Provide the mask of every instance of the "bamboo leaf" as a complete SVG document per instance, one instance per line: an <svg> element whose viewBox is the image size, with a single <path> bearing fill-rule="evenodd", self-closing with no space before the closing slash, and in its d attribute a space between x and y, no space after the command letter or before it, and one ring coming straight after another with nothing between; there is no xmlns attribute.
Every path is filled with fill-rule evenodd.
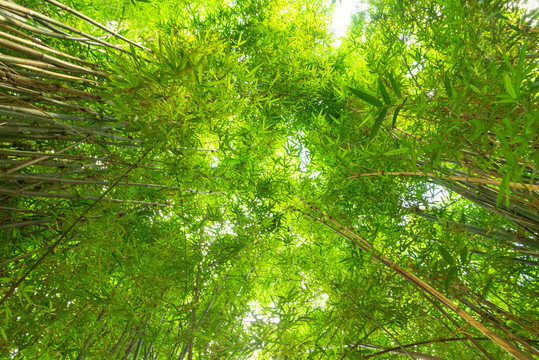
<svg viewBox="0 0 539 360"><path fill-rule="evenodd" d="M393 90L399 99L400 98L402 97L402 94L398 85L391 73L388 73L388 77L391 84Z"/></svg>
<svg viewBox="0 0 539 360"><path fill-rule="evenodd" d="M464 265L466 265L468 260L468 249L466 245L461 251L460 254L461 263Z"/></svg>
<svg viewBox="0 0 539 360"><path fill-rule="evenodd" d="M513 99L517 99L517 95L513 86L510 76L506 73L504 75L504 85L507 92Z"/></svg>
<svg viewBox="0 0 539 360"><path fill-rule="evenodd" d="M398 116L399 113L402 108L406 102L407 100L407 98L405 98L405 99L401 105L397 107L393 114L393 117L391 126L392 130L395 126Z"/></svg>
<svg viewBox="0 0 539 360"><path fill-rule="evenodd" d="M454 259L446 248L440 245L438 248L445 262L449 264L450 265L454 265Z"/></svg>
<svg viewBox="0 0 539 360"><path fill-rule="evenodd" d="M489 278L483 290L482 295L483 299L484 297L485 299L489 292L492 287L493 283L493 279L491 278Z"/></svg>
<svg viewBox="0 0 539 360"><path fill-rule="evenodd" d="M446 292L449 291L450 286L458 272L458 268L454 266L452 266L449 270L446 277L445 282L445 288Z"/></svg>
<svg viewBox="0 0 539 360"><path fill-rule="evenodd" d="M371 140L376 136L380 129L382 123L384 119L387 112L387 108L383 108L379 113L376 119L375 123L372 128L371 131L369 138L369 140Z"/></svg>
<svg viewBox="0 0 539 360"><path fill-rule="evenodd" d="M387 156L401 154L409 151L410 149L408 147L402 147L404 148L395 149L387 152L383 154Z"/></svg>
<svg viewBox="0 0 539 360"><path fill-rule="evenodd" d="M449 96L447 97L453 97L453 94L451 81L449 77L446 72L446 74L444 76L444 83L447 95Z"/></svg>
<svg viewBox="0 0 539 360"><path fill-rule="evenodd" d="M391 100L389 95L382 81L379 78L378 83L380 91L380 92L384 101L386 105L390 105L391 104Z"/></svg>
<svg viewBox="0 0 539 360"><path fill-rule="evenodd" d="M374 106L378 107L382 107L383 103L379 100L373 96L362 91L351 87L347 87L355 96L368 103Z"/></svg>

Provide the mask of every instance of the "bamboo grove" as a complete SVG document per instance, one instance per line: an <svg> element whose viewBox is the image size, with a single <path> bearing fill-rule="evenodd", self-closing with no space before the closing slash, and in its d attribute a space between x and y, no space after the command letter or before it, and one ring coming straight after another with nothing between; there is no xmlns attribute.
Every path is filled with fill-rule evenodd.
<svg viewBox="0 0 539 360"><path fill-rule="evenodd" d="M232 1L106 0L98 1L0 0L0 358L13 359L429 359L533 359L539 357L538 276L539 259L538 98L539 12L519 2L468 0L409 1L373 0L354 14L346 36L337 43L331 29L331 15L338 3L323 1L243 0Z"/></svg>

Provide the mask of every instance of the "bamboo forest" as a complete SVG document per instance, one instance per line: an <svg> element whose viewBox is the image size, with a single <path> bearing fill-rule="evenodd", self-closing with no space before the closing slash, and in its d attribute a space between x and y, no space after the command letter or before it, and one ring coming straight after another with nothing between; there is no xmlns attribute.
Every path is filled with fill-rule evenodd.
<svg viewBox="0 0 539 360"><path fill-rule="evenodd" d="M539 359L539 4L531 0L357 0L346 12L349 20L334 16L347 0L0 0L0 359L130 360L257 359L445 359Z"/></svg>

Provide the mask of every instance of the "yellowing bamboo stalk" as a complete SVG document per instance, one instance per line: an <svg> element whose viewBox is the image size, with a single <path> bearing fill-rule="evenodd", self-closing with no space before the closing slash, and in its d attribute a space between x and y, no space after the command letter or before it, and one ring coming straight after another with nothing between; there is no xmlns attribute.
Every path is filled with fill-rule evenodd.
<svg viewBox="0 0 539 360"><path fill-rule="evenodd" d="M337 227L339 233L349 240L353 242L363 249L370 252L375 258L387 267L391 269L401 276L406 280L428 294L432 296L445 306L453 311L461 317L468 323L488 337L503 349L512 355L517 359L533 360L532 357L504 339L478 321L438 291L411 272L405 269L395 262L383 255L376 252L370 243L352 231L346 228L316 207L307 203L309 207L317 212L321 216L327 219ZM322 223L326 223L320 220Z"/></svg>
<svg viewBox="0 0 539 360"><path fill-rule="evenodd" d="M404 172L374 172L376 173L356 174L347 178L348 179L364 177L387 176L424 176L436 179L452 180L457 181L462 181L472 183L477 183L497 186L501 186L502 182L501 180L479 178L466 176L439 175L432 173ZM539 185L510 182L509 185L511 188L523 190L534 191L539 191Z"/></svg>

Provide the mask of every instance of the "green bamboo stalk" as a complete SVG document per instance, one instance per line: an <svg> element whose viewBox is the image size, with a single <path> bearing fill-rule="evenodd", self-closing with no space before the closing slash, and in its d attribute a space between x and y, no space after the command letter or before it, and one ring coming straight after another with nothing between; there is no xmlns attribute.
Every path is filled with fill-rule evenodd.
<svg viewBox="0 0 539 360"><path fill-rule="evenodd" d="M3 89L11 92L17 94L22 94L20 93L31 95L37 97L43 96L42 92L22 87L18 86L12 86L6 83L2 83L1 78L0 81L0 89ZM59 96L54 94L48 93L47 95L50 99L63 100L67 100L67 98L63 96Z"/></svg>
<svg viewBox="0 0 539 360"><path fill-rule="evenodd" d="M38 59L43 62L52 64L57 66L62 69L80 72L103 77L107 75L104 73L99 71L88 69L54 57L46 54L42 52L13 42L0 37L0 45L6 48L16 52L25 54L31 57Z"/></svg>
<svg viewBox="0 0 539 360"><path fill-rule="evenodd" d="M35 39L28 40L24 38L18 37L14 35L1 31L0 30L0 35L8 39L30 46L55 54L74 61L82 65L89 66L87 67L95 68L96 64L90 62L68 54L48 46L43 45L36 42Z"/></svg>
<svg viewBox="0 0 539 360"><path fill-rule="evenodd" d="M124 200L120 199L90 196L84 197L79 195L60 193L52 193L32 191L26 191L14 190L0 189L0 194L12 196L34 197L53 198L59 199L95 201L100 201L114 203L142 205L165 207L172 207L172 204L153 202L140 201L136 200Z"/></svg>
<svg viewBox="0 0 539 360"><path fill-rule="evenodd" d="M46 223L53 221L52 219L40 219L38 220L30 220L13 223L6 224L2 225L0 225L0 230L18 228L33 225L38 225Z"/></svg>
<svg viewBox="0 0 539 360"><path fill-rule="evenodd" d="M515 322L531 334L532 334L539 339L539 333L538 328L533 326L529 326L525 324L525 320L516 315L502 309L498 306L494 304L480 296L474 293L470 289L466 289L469 293L476 301L480 302L491 309L500 314L509 320Z"/></svg>
<svg viewBox="0 0 539 360"><path fill-rule="evenodd" d="M18 133L16 134L11 134L8 136L0 136L0 140L2 141L14 143L14 139L20 139L32 141L45 140L53 141L70 142L79 141L81 137L75 137L63 136L62 134L50 135L27 135ZM92 140L91 143L95 145L111 146L121 148L142 148L143 146L138 144L128 143L122 143ZM88 138L83 139L86 141ZM90 137L95 135L89 135Z"/></svg>
<svg viewBox="0 0 539 360"><path fill-rule="evenodd" d="M424 296L426 300L430 303L447 319L457 328L455 329L461 329L462 327L453 317L432 298L425 294ZM484 356L490 360L496 360L482 345L469 334L466 332L464 332L464 335L468 341L478 349Z"/></svg>
<svg viewBox="0 0 539 360"><path fill-rule="evenodd" d="M62 28L78 35L82 37L87 38L96 42L104 46L112 48L128 54L131 53L116 46L84 32L80 30L65 24L61 22L39 13L29 9L23 7L16 4L11 3L4 0L0 0L0 7L11 10L16 10L28 15L34 18L42 20L48 23Z"/></svg>
<svg viewBox="0 0 539 360"><path fill-rule="evenodd" d="M484 320L486 320L492 324L496 328L505 333L508 338L519 343L531 353L535 355L535 356L539 356L539 351L533 348L528 342L514 334L508 327L496 318L493 314L489 314L479 307L467 300L459 297L459 300L479 315ZM458 298L455 294L454 297Z"/></svg>
<svg viewBox="0 0 539 360"><path fill-rule="evenodd" d="M7 25L0 22L0 28L1 28L14 34L18 36L19 38L23 38L30 41L31 42L35 42L40 43L41 46L45 48L55 50L51 46L45 43L40 39L39 38L35 38L27 34L12 27Z"/></svg>
<svg viewBox="0 0 539 360"><path fill-rule="evenodd" d="M448 221L442 222L438 217L421 211L416 214L430 221L438 223L444 223L469 232L489 239L497 239L508 242L512 244L516 244L520 243L539 249L539 245L532 239L527 239L512 233L496 231L491 229L487 229L469 224L465 224Z"/></svg>
<svg viewBox="0 0 539 360"><path fill-rule="evenodd" d="M438 301L446 307L450 309L460 316L468 323L488 337L504 350L518 359L532 360L531 356L527 354L486 327L430 285L419 278L390 259L383 255L375 253L371 244L350 230L344 227L335 220L324 213L312 205L308 204L310 208L316 211L319 215L333 223L337 228L331 226L323 220L310 216L304 212L302 213L327 226L337 233L349 240L365 251L370 253L385 266L391 269L401 276L406 280L424 292L434 297Z"/></svg>
<svg viewBox="0 0 539 360"><path fill-rule="evenodd" d="M9 64L32 69L35 68L46 69L66 72L70 73L74 73L85 74L94 76L99 77L104 77L107 75L102 72L88 69L82 70L75 68L63 68L51 63L8 55L0 54L0 60L2 63ZM12 69L8 71L16 74L17 72ZM2 69L7 72L6 67L3 66Z"/></svg>
<svg viewBox="0 0 539 360"><path fill-rule="evenodd" d="M42 112L30 109L18 109L18 111L14 111L4 110L7 106L0 105L0 115L7 116L17 119L28 121L36 122L49 125L54 125L57 127L51 126L46 126L35 128L41 132L58 130L65 134L80 135L82 134L97 135L121 141L140 143L140 140L131 140L122 136L116 135L106 132L100 131L90 127L73 126L54 120L60 118L68 119L73 116ZM40 116L36 114L44 115L43 114L50 116L48 117Z"/></svg>
<svg viewBox="0 0 539 360"><path fill-rule="evenodd" d="M151 50L137 43L130 40L130 39L126 38L92 19L77 11L55 0L44 0L70 13L107 32L134 46L135 46L145 51L152 52Z"/></svg>
<svg viewBox="0 0 539 360"><path fill-rule="evenodd" d="M0 172L0 179L4 176L24 168L40 162L40 161L49 159L52 156L40 156L38 157L33 159L29 161L19 165ZM55 154L59 154L84 142L87 139L83 139L68 146L55 153ZM0 149L0 153L3 152L10 152L10 150L4 149Z"/></svg>
<svg viewBox="0 0 539 360"><path fill-rule="evenodd" d="M84 38L76 37L72 36L68 36L60 34L46 30L30 25L25 22L20 21L13 17L8 13L4 11L0 10L0 23L8 24L14 26L18 27L27 31L37 34L50 37L67 40L82 41L87 40Z"/></svg>
<svg viewBox="0 0 539 360"><path fill-rule="evenodd" d="M16 73L29 77L38 78L45 76L50 79L55 79L63 81L88 83L97 86L101 84L94 80L74 76L65 74L58 73L27 65L16 64L20 67L29 70L23 70L17 69Z"/></svg>
<svg viewBox="0 0 539 360"><path fill-rule="evenodd" d="M45 103L53 104L57 107L62 107L82 113L91 115L96 117L91 118L81 117L87 120L84 121L99 122L114 122L116 123L120 121L113 117L105 115L100 114L93 110L74 103L69 103L62 101L50 98L40 95L30 97L16 96L7 95L5 96L0 96L0 101L4 99L13 102L17 102L25 104L30 102Z"/></svg>
<svg viewBox="0 0 539 360"><path fill-rule="evenodd" d="M53 177L52 176L64 175L66 174L51 174L51 176L38 176L27 174L16 174L12 175L5 175L1 178L8 180L23 180L26 182L57 183L79 185L88 185L109 186L113 183L108 180L83 180L63 178ZM221 193L215 192L201 191L190 189L182 189L178 187L167 187L166 185L145 183L135 183L126 181L118 183L118 185L125 186L141 187L161 189L172 190L180 190L192 193L215 194L223 195Z"/></svg>
<svg viewBox="0 0 539 360"><path fill-rule="evenodd" d="M64 154L63 152L59 151L53 153L49 153L33 151L29 151L10 149L6 149L0 148L0 154L4 154L9 156L24 157L30 157L34 158L38 157L59 158L73 160L80 160L96 162L97 161L105 161L100 158L96 158L88 156L80 155ZM67 148L74 147L71 146Z"/></svg>

